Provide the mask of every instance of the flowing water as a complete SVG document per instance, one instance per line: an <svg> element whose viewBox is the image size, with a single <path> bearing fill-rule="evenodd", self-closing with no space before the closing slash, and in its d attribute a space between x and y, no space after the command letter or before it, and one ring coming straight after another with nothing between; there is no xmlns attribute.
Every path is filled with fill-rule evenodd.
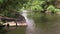
<svg viewBox="0 0 60 34"><path fill-rule="evenodd" d="M27 25L27 27L14 27L4 28L0 28L0 34L60 34L60 16L56 14L45 14L37 13L29 12L25 10L23 10L21 15L25 17Z"/></svg>

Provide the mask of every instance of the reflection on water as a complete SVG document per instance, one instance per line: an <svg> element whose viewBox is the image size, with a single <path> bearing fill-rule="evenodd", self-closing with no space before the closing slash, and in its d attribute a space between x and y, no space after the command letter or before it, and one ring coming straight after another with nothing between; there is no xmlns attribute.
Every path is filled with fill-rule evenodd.
<svg viewBox="0 0 60 34"><path fill-rule="evenodd" d="M0 29L0 34L60 34L60 16L55 14L43 14L37 13L35 14L31 12L32 13L25 11L27 10L23 10L22 15L23 16L25 17L26 21L28 26L26 27L16 27L18 28L14 27L9 27L9 30L8 28L4 28ZM30 16L30 14L31 14L31 15Z"/></svg>
<svg viewBox="0 0 60 34"><path fill-rule="evenodd" d="M25 11L24 9L22 14L25 18L28 26L27 26L26 30L26 34L33 34L35 29L35 24L33 20L33 19L27 17L28 15L26 9Z"/></svg>
<svg viewBox="0 0 60 34"><path fill-rule="evenodd" d="M36 23L35 22L36 26L36 30L37 28L36 32L37 31L36 33L41 34L60 34L60 17L59 19L60 16L59 15L55 15L54 13L54 15L48 14L49 15L45 14L47 15L42 14L42 17L40 14L40 17L39 15L37 19L35 15L34 20Z"/></svg>

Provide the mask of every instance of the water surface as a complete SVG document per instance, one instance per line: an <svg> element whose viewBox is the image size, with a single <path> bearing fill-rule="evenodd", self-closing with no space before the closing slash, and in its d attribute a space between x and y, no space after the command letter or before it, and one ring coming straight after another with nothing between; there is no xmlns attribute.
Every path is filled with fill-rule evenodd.
<svg viewBox="0 0 60 34"><path fill-rule="evenodd" d="M22 15L23 16L25 17L26 21L28 26L26 27L15 27L3 28L0 29L0 34L60 34L60 16L56 14L44 14L38 13L28 12L25 10L23 10Z"/></svg>

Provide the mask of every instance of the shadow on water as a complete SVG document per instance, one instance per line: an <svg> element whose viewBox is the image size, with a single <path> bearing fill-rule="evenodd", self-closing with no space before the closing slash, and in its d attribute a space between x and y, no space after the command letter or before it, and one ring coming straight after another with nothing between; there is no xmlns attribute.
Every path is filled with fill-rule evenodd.
<svg viewBox="0 0 60 34"><path fill-rule="evenodd" d="M1 28L0 26L0 34L6 34L7 30L3 27Z"/></svg>
<svg viewBox="0 0 60 34"><path fill-rule="evenodd" d="M43 15L39 18L42 18L39 20L43 23L44 23L48 21L48 18L46 18L46 14L41 14Z"/></svg>
<svg viewBox="0 0 60 34"><path fill-rule="evenodd" d="M0 28L0 34L26 34L25 31L26 31L26 27L12 27L6 28L8 27L4 28L6 27L2 28Z"/></svg>
<svg viewBox="0 0 60 34"><path fill-rule="evenodd" d="M50 15L52 14L39 14L41 15L37 14L34 14L33 17L34 21L36 25L36 30L37 32L35 33L40 34L60 34L59 31L60 33L60 28L59 30L60 26L60 16L55 14ZM34 17L34 15L35 15L35 16ZM39 15L39 16L38 17L38 15Z"/></svg>

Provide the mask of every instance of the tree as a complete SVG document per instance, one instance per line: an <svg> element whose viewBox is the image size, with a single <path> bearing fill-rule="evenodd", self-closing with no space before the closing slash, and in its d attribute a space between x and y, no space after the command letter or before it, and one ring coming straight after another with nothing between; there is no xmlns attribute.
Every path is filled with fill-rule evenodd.
<svg viewBox="0 0 60 34"><path fill-rule="evenodd" d="M11 15L13 15L14 16L16 12L17 14L18 10L20 10L23 6L23 4L27 3L28 0L0 0L0 14L1 16L5 16L9 17L7 16L12 17Z"/></svg>
<svg viewBox="0 0 60 34"><path fill-rule="evenodd" d="M16 15L16 14L21 14L18 12L24 6L24 4L26 4L28 2L28 0L0 0L0 16L10 17L10 18L19 18L19 16L21 16L21 15ZM17 20L14 21L16 22L16 26L17 26L17 22L16 22ZM5 20L3 20L5 22ZM21 17L20 17L21 18Z"/></svg>

